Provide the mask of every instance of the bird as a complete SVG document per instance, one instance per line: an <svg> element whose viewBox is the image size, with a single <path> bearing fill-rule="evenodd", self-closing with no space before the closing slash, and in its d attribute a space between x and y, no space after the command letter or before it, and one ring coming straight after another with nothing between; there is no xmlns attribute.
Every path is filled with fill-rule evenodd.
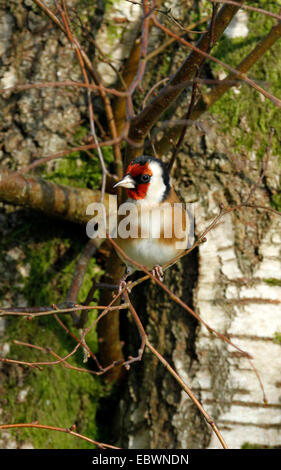
<svg viewBox="0 0 281 470"><path fill-rule="evenodd" d="M123 178L115 184L114 188L125 188L127 197L126 201L118 207L118 228L116 242L126 255L152 272L153 276L163 282L164 276L164 269L173 260L187 249L189 236L188 217L184 206L176 193L167 167L163 161L153 156L142 155L134 159L128 166ZM126 279L136 271L140 269L116 250L119 256L126 266L126 271L119 284L119 290L126 285Z"/></svg>

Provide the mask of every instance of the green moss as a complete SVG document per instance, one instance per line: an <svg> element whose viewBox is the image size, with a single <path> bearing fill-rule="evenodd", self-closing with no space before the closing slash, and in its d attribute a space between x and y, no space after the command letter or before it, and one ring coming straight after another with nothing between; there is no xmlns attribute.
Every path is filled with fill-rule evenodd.
<svg viewBox="0 0 281 470"><path fill-rule="evenodd" d="M281 332L275 332L274 337L274 342L281 345Z"/></svg>
<svg viewBox="0 0 281 470"><path fill-rule="evenodd" d="M69 9L70 15L72 19L71 26L72 30L76 37L78 37L80 42L85 43L86 47L89 48L89 43L87 37L85 42L85 35L93 33L93 28L97 28L100 22L100 12L98 6L98 2L95 0L90 1L88 0L79 0L79 2L76 2L73 10Z"/></svg>
<svg viewBox="0 0 281 470"><path fill-rule="evenodd" d="M273 207L277 210L281 212L281 192L278 193L272 196L272 199Z"/></svg>
<svg viewBox="0 0 281 470"><path fill-rule="evenodd" d="M15 219L12 213L6 216L4 224L1 228L5 233L5 237L0 237L0 259L6 261L6 253L15 250L20 253L23 270L17 270L18 262L11 261L8 270L11 280L0 284L0 300L8 291L12 306L22 306L12 299L23 298L28 306L48 306L64 302L71 283L77 262L82 251L88 240L84 228L70 223L44 217L29 211L20 211ZM5 422L22 423L37 421L41 424L67 428L75 424L77 432L95 439L98 433L95 417L100 398L106 393L99 377L67 368L60 364L49 366L42 366L42 370L12 365L7 365L6 375L0 399L0 408L5 410ZM13 344L14 339L44 347L49 347L62 358L74 349L77 343L57 322L52 316L29 319L10 316L4 341L12 345L8 357L17 360L30 362L56 360L54 356L35 349ZM80 187L98 187L101 179L100 163L97 155L93 154L93 158L81 151L56 161L54 172L45 174L46 178L60 183ZM35 448L82 448L93 447L90 443L60 432L25 428L14 432L19 440L30 441ZM78 303L84 302L92 283L92 277L99 279L102 273L93 257L88 266L78 298ZM96 369L96 364L83 362L84 354L80 347L68 362L75 367ZM94 327L86 337L86 341L92 352L96 353L98 349L97 335ZM61 319L71 332L80 337L81 333L74 328L70 315L62 315ZM78 146L88 133L86 127L79 127L73 139ZM107 165L113 160L111 149L102 149ZM97 311L91 310L87 326L96 318ZM28 390L25 400L19 401L20 390ZM20 384L17 375L19 369L22 379ZM12 280L13 269L15 276Z"/></svg>
<svg viewBox="0 0 281 470"><path fill-rule="evenodd" d="M107 13L111 11L112 11L113 7L120 3L120 0L105 0L105 4L106 10Z"/></svg>
<svg viewBox="0 0 281 470"><path fill-rule="evenodd" d="M103 392L100 381L90 375L65 368L61 365L43 367L41 371L37 369L29 369L24 372L24 389L29 391L24 402L19 402L18 398L19 386L13 375L8 375L8 381L5 385L5 407L6 411L10 410L11 415L10 422L31 422L36 420L41 424L45 424L66 428L76 424L78 432L93 438L98 434L95 423L95 416L99 399ZM45 347L49 347L62 357L69 353L75 347L75 341L67 338L54 318L46 317L39 320L14 319L10 322L8 342L17 339ZM88 443L71 437L66 434L47 431L40 431L32 429L25 429L16 432L19 439L31 441L35 448L80 448L91 447ZM24 361L50 361L56 358L36 350L13 344L9 356ZM75 366L84 367L81 355L77 353L68 362Z"/></svg>
<svg viewBox="0 0 281 470"><path fill-rule="evenodd" d="M100 162L96 151L92 149L89 153L83 152L74 152L64 157L57 160L55 168L51 173L49 171L44 173L44 178L60 184L64 184L76 187L80 187L99 188L101 184L101 179L102 179ZM82 145L85 138L89 133L87 128L81 125L76 131L74 138L75 145ZM113 154L111 146L102 149L103 158L107 167L113 162Z"/></svg>
<svg viewBox="0 0 281 470"><path fill-rule="evenodd" d="M5 421L12 423L29 422L37 420L39 423L68 428L76 423L78 432L93 438L97 438L97 428L95 422L95 417L100 397L105 394L102 384L99 378L90 374L68 369L59 364L51 366L43 366L41 370L6 364L6 377L0 399L0 407L5 410ZM10 223L8 215L6 221L6 237L0 239L0 253L1 257L10 250L17 248L23 252L23 267L27 261L29 268L27 276L22 275L17 270L14 281L9 283L11 297L23 294L28 306L46 306L63 302L70 285L78 258L87 240L83 228L70 224L43 218L25 211L16 224ZM63 330L53 317L48 316L29 320L25 318L10 317L3 342L7 342L12 346L8 357L22 361L49 361L55 359L52 355L33 349L13 344L14 339L44 347L49 347L56 353L62 357L72 351L76 344L75 340ZM17 438L31 442L35 448L79 448L92 447L89 443L63 433L26 428L16 432ZM91 285L91 279L94 275L98 280L102 272L93 257L90 263L77 301L83 302ZM79 368L96 367L83 363L83 352L80 348L69 360L70 364ZM96 333L93 329L86 338L87 344L95 354L98 348ZM81 335L72 325L70 316L62 314L61 319L76 336ZM29 391L26 398L22 403L18 398L21 389ZM91 311L88 326L95 317L97 312ZM21 380L17 379L20 370Z"/></svg>
<svg viewBox="0 0 281 470"><path fill-rule="evenodd" d="M281 286L281 281L280 279L272 278L267 278L269 279L264 279L264 281L268 284L272 286Z"/></svg>
<svg viewBox="0 0 281 470"><path fill-rule="evenodd" d="M105 5L106 18L105 20L107 36L107 40L109 45L113 45L115 43L116 39L120 39L122 35L123 30L120 26L110 19L110 14L113 10L114 6L118 5L119 2L120 4L120 0L106 0Z"/></svg>
<svg viewBox="0 0 281 470"><path fill-rule="evenodd" d="M86 20L92 17L94 17L96 10L98 1L80 0L79 1L76 7L81 20L82 21L85 19ZM87 11L87 16L84 18L83 13L84 15Z"/></svg>
<svg viewBox="0 0 281 470"><path fill-rule="evenodd" d="M277 135L281 130L281 122L279 116L279 109L269 100L260 95L257 91L243 83L240 89L231 89L216 103L211 107L211 112L219 117L222 131L231 135L233 140L232 152L238 154L242 151L248 152L254 149L258 158L264 156L270 133L270 127L274 127ZM224 35L212 52L217 58L234 67L254 48L258 41L267 35L274 23L274 19L256 12L248 12L249 24L248 22L249 33L246 38L231 39ZM281 44L278 40L273 47L266 53L248 73L248 76L264 88L277 96L280 94L281 66ZM278 139L275 138L272 147L272 154L279 154L278 147ZM219 65L211 63L213 73L217 76L222 69ZM268 1L262 0L259 5L260 8L268 8ZM271 4L271 11L278 13L279 8L277 4Z"/></svg>
<svg viewBox="0 0 281 470"><path fill-rule="evenodd" d="M168 72L170 68L171 64L171 57L167 55L165 55L163 59L163 61L159 68L159 72L162 77L168 76Z"/></svg>
<svg viewBox="0 0 281 470"><path fill-rule="evenodd" d="M114 45L116 39L120 39L121 37L121 30L120 26L109 20L106 22L107 32L107 40L110 45Z"/></svg>
<svg viewBox="0 0 281 470"><path fill-rule="evenodd" d="M274 446L258 444L247 442L245 442L241 447L241 449L269 449L280 448L280 446Z"/></svg>

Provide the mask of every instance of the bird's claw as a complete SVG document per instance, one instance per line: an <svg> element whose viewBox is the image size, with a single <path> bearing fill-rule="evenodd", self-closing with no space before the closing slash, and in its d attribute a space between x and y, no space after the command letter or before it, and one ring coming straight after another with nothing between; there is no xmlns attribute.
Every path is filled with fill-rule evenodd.
<svg viewBox="0 0 281 470"><path fill-rule="evenodd" d="M119 282L118 287L118 293L120 294L122 290L126 288L129 294L131 292L130 287L129 289L128 284L126 280L127 276L128 275L126 275L122 277Z"/></svg>
<svg viewBox="0 0 281 470"><path fill-rule="evenodd" d="M121 279L119 282L118 287L118 293L120 294L123 289L127 286L127 282L125 280Z"/></svg>
<svg viewBox="0 0 281 470"><path fill-rule="evenodd" d="M162 267L160 265L156 265L152 270L152 273L155 278L162 282L163 282L164 278L164 273Z"/></svg>

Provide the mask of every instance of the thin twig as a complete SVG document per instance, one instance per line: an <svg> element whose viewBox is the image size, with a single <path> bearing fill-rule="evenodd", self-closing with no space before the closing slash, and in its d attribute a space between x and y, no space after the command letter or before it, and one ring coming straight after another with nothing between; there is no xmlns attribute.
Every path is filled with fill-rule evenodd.
<svg viewBox="0 0 281 470"><path fill-rule="evenodd" d="M154 57L161 53L168 47L177 40L174 38L170 38L162 44L156 49L147 54L146 58L146 62L150 60ZM194 33L196 32L192 30L199 25L204 23L210 20L211 16L212 15L208 15L197 22L184 29L184 30L179 33L179 35L184 35L188 33ZM200 34L204 34L205 32L206 31L201 31L200 30ZM199 33L199 32L197 32L195 33Z"/></svg>
<svg viewBox="0 0 281 470"><path fill-rule="evenodd" d="M205 112L229 90L231 86L239 84L236 80L237 76L231 72L225 79L214 83L217 86L213 86L209 92L200 97L194 107L190 117L190 123L191 125L198 121L198 118ZM247 73L253 66L281 37L281 21L279 23L273 26L268 34L257 43L255 47L240 63L236 68L239 72ZM179 125L166 132L160 141L155 141L154 143L156 150L159 155L163 155L170 147L171 140L174 141L179 137L181 130L181 124L179 119ZM205 79L204 81L207 85L208 81ZM203 81L198 79L199 83Z"/></svg>
<svg viewBox="0 0 281 470"><path fill-rule="evenodd" d="M75 425L74 425L69 428L63 428L54 426L38 424L39 423L19 423L17 424L4 424L0 425L0 430L12 429L21 428L33 428L42 429L61 432L77 437L83 440L85 440L102 449L108 448L109 449L118 449L120 448L114 446L96 441L88 437L74 431L75 427Z"/></svg>
<svg viewBox="0 0 281 470"><path fill-rule="evenodd" d="M151 351L160 361L167 369L172 376L174 377L181 387L190 398L200 411L217 436L223 448L228 449L227 445L214 421L208 414L190 389L176 372L164 358L153 346L150 342L146 336L146 345Z"/></svg>
<svg viewBox="0 0 281 470"><path fill-rule="evenodd" d="M90 239L87 243L83 250L83 251L78 260L70 287L67 294L66 301L76 303L77 301L79 292L82 285L85 274L90 261L93 256L96 252L97 248L97 244L95 239ZM78 320L76 316L75 316L73 311L73 319Z"/></svg>
<svg viewBox="0 0 281 470"><path fill-rule="evenodd" d="M6 88L0 89L0 94L19 92L27 90L36 88L61 87L73 87L84 88L89 89L94 91L98 91L102 90L107 93L123 98L128 96L128 93L125 91L120 91L116 89L112 88L108 88L101 85L97 85L92 83L84 83L71 80L63 80L65 81L41 82L33 83L19 84Z"/></svg>
<svg viewBox="0 0 281 470"><path fill-rule="evenodd" d="M136 357L132 357L123 364L128 370L129 365L133 363L133 362L140 361L142 358L146 342L147 337L145 331L138 315L130 300L128 293L128 289L125 289L124 294L123 293L126 302L137 326L140 334L141 340L141 346L140 346L138 355Z"/></svg>
<svg viewBox="0 0 281 470"><path fill-rule="evenodd" d="M140 270L144 272L155 282L164 290L169 294L170 298L180 305L201 323L207 328L209 332L213 333L225 341L236 349L244 355L245 357L252 358L250 354L244 351L240 348L234 344L227 338L222 334L216 330L212 328L198 315L186 304L175 294L162 282L157 278L152 275L147 268L134 260L127 255L112 238L108 235L109 240L115 248L115 249L121 253L122 257L126 259Z"/></svg>
<svg viewBox="0 0 281 470"><path fill-rule="evenodd" d="M39 159L33 162L29 165L23 168L18 171L20 173L26 173L35 168L39 166L43 165L52 160L64 157L74 152L81 151L86 151L92 149L97 149L97 147L110 147L115 144L121 142L122 140L127 138L129 127L128 121L125 125L123 130L117 138L115 139L102 142L99 142L98 146L94 143L78 146L63 150L55 154L50 155Z"/></svg>
<svg viewBox="0 0 281 470"><path fill-rule="evenodd" d="M239 8L245 9L251 11L258 12L276 19L281 20L281 15L256 7L249 5L245 5L239 2L238 2L231 0L210 0L211 2L216 3L231 4L229 5L239 6Z"/></svg>
<svg viewBox="0 0 281 470"><path fill-rule="evenodd" d="M113 142L114 142L113 146L114 154L117 166L117 173L122 172L122 158L117 131L116 129L116 125L110 101L105 91L100 78L97 72L93 67L91 62L87 55L78 42L77 38L74 38L75 46L79 49L81 53L86 66L94 81L96 85L99 85L99 90L102 101L103 100L105 112ZM61 30L63 33L67 35L67 32L64 26L54 13L40 0L33 0L52 20Z"/></svg>
<svg viewBox="0 0 281 470"><path fill-rule="evenodd" d="M98 140L95 129L95 119L92 101L91 94L91 90L87 87L88 104L89 116L91 140L95 140L94 141L100 162L102 171L101 199L100 200L102 203L104 200L104 196L105 192L107 171L101 149ZM86 84L89 85L89 81L81 49L77 43L76 43L70 28L69 18L66 5L65 0L63 0L63 10L58 6L67 34L68 38L70 42L74 48L77 56L83 77Z"/></svg>
<svg viewBox="0 0 281 470"><path fill-rule="evenodd" d="M223 62L217 58L200 49L171 31L159 22L153 14L152 19L155 25L156 26L172 37L177 38L177 40L203 57L212 61L220 65L228 70L232 73L237 76L243 81L255 89L264 96L268 99L273 102L273 104L280 108L281 108L281 100L261 87L257 83L250 79L243 73L229 65Z"/></svg>
<svg viewBox="0 0 281 470"><path fill-rule="evenodd" d="M76 311L85 310L101 310L108 309L110 310L127 308L123 303L122 305L111 307L99 305L94 306L86 305L88 306L82 305L77 305L73 307L63 309L57 308L39 307L34 307L18 308L20 309L15 308L11 309L11 308L0 308L0 316L22 316L26 317L30 320L37 317L45 316L57 314L68 314ZM33 311L36 310L36 312Z"/></svg>

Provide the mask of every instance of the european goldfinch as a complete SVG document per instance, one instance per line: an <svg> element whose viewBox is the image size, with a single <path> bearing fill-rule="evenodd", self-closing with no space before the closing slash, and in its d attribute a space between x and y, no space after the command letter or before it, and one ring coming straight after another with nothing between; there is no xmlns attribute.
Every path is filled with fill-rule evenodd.
<svg viewBox="0 0 281 470"><path fill-rule="evenodd" d="M163 280L163 273L162 266L166 266L187 248L189 232L187 228L188 218L184 207L171 185L171 179L167 168L161 160L150 156L141 156L130 162L124 177L113 187L122 187L126 189L127 197L126 204L123 205L123 210L119 207L118 233L116 242L120 247L130 258L149 269L158 279ZM119 255L126 265L126 275L122 278L123 283L128 276L138 269L135 265L122 257L118 251Z"/></svg>

